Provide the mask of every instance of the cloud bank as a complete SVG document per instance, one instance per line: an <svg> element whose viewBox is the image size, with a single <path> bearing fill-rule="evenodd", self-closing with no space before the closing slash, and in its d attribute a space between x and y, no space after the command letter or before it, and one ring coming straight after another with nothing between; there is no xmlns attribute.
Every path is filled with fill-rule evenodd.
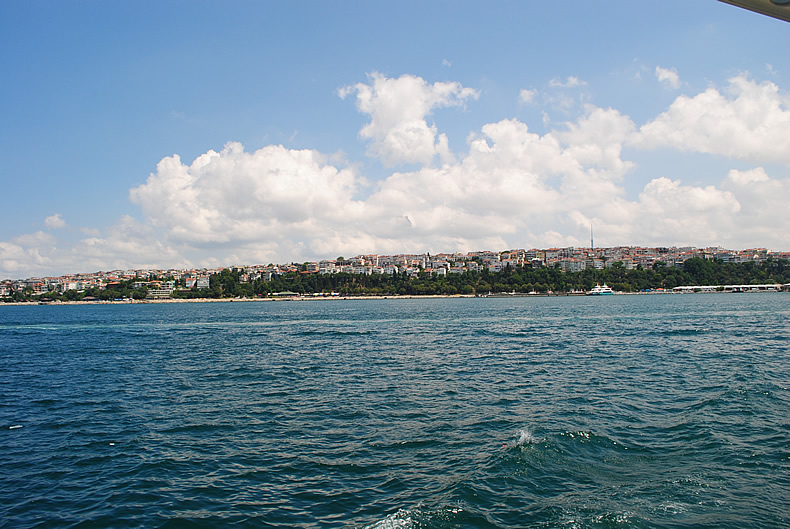
<svg viewBox="0 0 790 529"><path fill-rule="evenodd" d="M358 133L370 156L395 170L374 182L355 164L337 167L328 154L271 144L251 153L234 141L185 163L177 154L161 160L145 182L130 189L129 200L143 212L141 221L126 215L108 229L82 231L91 235L66 246L50 232L66 225L59 213L43 220L48 229L0 243L0 275L5 277L122 268L248 264L309 260L358 253L430 252L587 245L590 223L595 225L597 239L608 244L766 246L775 250L790 249L790 219L784 206L790 191L790 151L784 146L790 134L790 99L777 85L737 75L722 88L711 87L695 95L681 95L656 117L640 125L617 109L587 105L576 119L541 135L516 118L500 119L469 133L464 147L452 152L447 135L428 120L435 109L468 105L482 95L477 90L452 82L431 83L412 74L393 78L373 73L366 82L341 88L339 97L350 98L369 120ZM654 177L629 199L625 186L638 167L624 152L698 153L739 164L702 186L680 166L675 174ZM576 77L551 82L559 89L584 84ZM656 69L658 80L674 84L673 70ZM524 89L513 98L534 103L534 92Z"/></svg>

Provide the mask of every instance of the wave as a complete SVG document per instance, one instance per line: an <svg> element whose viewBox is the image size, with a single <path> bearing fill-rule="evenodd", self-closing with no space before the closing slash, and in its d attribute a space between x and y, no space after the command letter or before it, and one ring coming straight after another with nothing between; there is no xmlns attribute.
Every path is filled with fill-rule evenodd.
<svg viewBox="0 0 790 529"><path fill-rule="evenodd" d="M663 336L696 336L712 332L708 328L698 327L678 327L680 328L659 329L647 333L648 335Z"/></svg>
<svg viewBox="0 0 790 529"><path fill-rule="evenodd" d="M402 509L388 516L384 519L370 525L364 526L365 529L409 529L414 527L411 515L411 511Z"/></svg>
<svg viewBox="0 0 790 529"><path fill-rule="evenodd" d="M623 444L605 435L596 434L590 431L568 431L549 434L543 437L533 434L531 430L527 429L518 430L518 438L502 446L509 449L518 448L522 448L532 446L541 446L545 448L550 448L565 453L573 452L584 446L593 447L601 447L628 450Z"/></svg>
<svg viewBox="0 0 790 529"><path fill-rule="evenodd" d="M319 329L317 330L308 329L299 331L296 335L305 337L314 336L324 336L328 337L337 336L341 337L358 336L366 336L375 334L375 331L364 330L342 329L335 329L327 330Z"/></svg>
<svg viewBox="0 0 790 529"><path fill-rule="evenodd" d="M209 433L217 431L231 430L231 431L236 429L236 425L229 423L221 424L223 423L200 423L198 424L186 424L162 429L159 433L164 434L193 433Z"/></svg>
<svg viewBox="0 0 790 529"><path fill-rule="evenodd" d="M504 445L504 448L514 448L523 447L543 442L546 439L539 438L533 435L528 429L522 429L518 431L519 435L517 439L511 442Z"/></svg>
<svg viewBox="0 0 790 529"><path fill-rule="evenodd" d="M422 506L410 509L401 509L372 524L363 526L366 529L410 529L414 528L455 527L467 526L480 527L490 526L483 516L476 516L459 506L445 505L437 508L429 508Z"/></svg>

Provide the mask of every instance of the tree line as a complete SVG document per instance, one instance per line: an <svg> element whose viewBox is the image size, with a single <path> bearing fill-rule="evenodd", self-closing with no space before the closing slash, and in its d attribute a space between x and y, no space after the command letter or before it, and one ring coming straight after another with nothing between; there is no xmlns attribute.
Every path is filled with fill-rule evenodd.
<svg viewBox="0 0 790 529"><path fill-rule="evenodd" d="M209 287L185 289L183 279L177 283L182 287L173 292L172 298L260 298L292 293L301 295L320 294L326 295L333 294L358 296L371 295L482 295L500 293L530 293L589 291L595 284L606 283L616 291L631 292L661 289L671 289L677 286L790 283L790 261L769 259L759 262L731 263L692 257L680 267L671 267L659 262L651 269L626 269L619 261L604 270L588 269L578 272L564 272L558 267L508 267L497 273L486 269L438 276L424 271L412 277L406 273L365 275L344 273L326 274L291 272L274 276L269 280L259 279L242 283L243 269L226 269L210 277ZM12 293L5 301L73 301L89 299L105 300L144 299L147 294L146 286L134 288L135 278L103 289L95 287L82 291L50 292L36 296L30 290Z"/></svg>
<svg viewBox="0 0 790 529"><path fill-rule="evenodd" d="M606 283L616 291L631 292L660 289L671 289L677 286L747 284L790 283L790 263L786 261L767 260L761 262L731 263L692 257L680 267L670 267L659 262L650 270L639 268L628 270L619 262L603 270L588 269L580 272L564 272L558 267L508 267L498 273L485 270L438 276L424 271L412 277L405 273L364 275L343 273L325 274L291 272L265 280L261 279L244 283L240 280L242 269L227 269L210 277L209 289L178 290L173 296L185 298L269 297L284 293L307 294L374 295L465 295L513 292L561 293L590 290L595 284Z"/></svg>

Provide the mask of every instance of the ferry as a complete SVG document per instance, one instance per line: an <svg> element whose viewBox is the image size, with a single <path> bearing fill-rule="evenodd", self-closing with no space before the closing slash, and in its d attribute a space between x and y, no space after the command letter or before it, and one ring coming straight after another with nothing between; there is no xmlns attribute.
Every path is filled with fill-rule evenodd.
<svg viewBox="0 0 790 529"><path fill-rule="evenodd" d="M610 287L605 284L601 285L597 284L592 290L587 293L587 295L613 295L614 291Z"/></svg>

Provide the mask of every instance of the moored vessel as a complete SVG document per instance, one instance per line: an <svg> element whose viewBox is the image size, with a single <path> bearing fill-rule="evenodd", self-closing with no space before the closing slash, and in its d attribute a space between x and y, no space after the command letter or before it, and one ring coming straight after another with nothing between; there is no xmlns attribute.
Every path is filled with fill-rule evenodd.
<svg viewBox="0 0 790 529"><path fill-rule="evenodd" d="M587 295L613 295L614 291L610 287L604 283L603 285L597 284L593 288L593 289L589 291Z"/></svg>

